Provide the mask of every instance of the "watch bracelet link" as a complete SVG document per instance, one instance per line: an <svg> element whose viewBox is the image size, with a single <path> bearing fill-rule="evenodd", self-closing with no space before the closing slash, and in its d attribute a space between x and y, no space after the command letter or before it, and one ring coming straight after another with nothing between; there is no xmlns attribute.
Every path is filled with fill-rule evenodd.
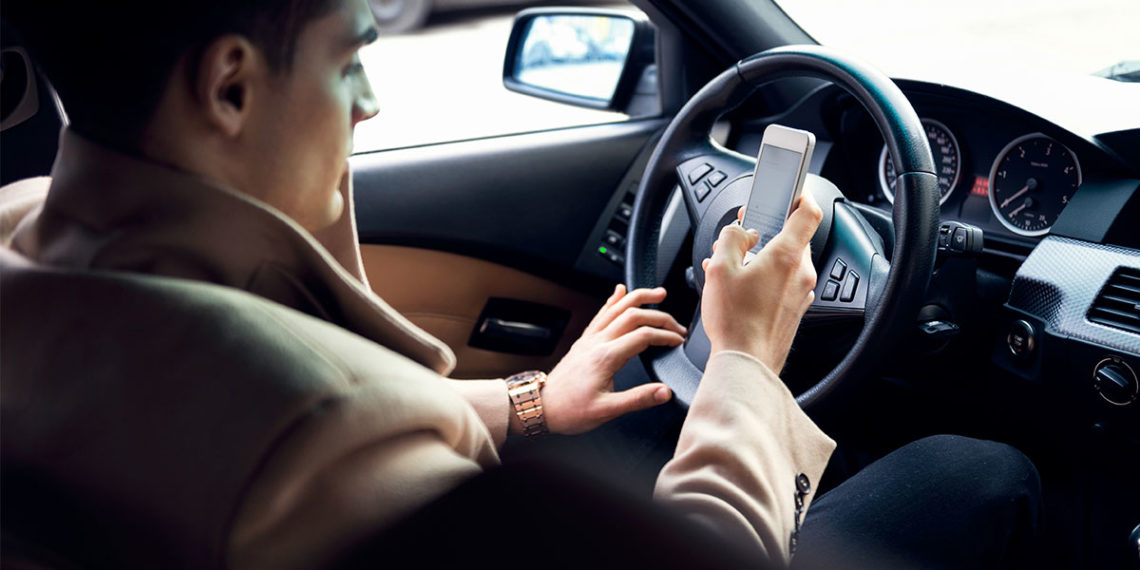
<svg viewBox="0 0 1140 570"><path fill-rule="evenodd" d="M548 433L542 404L541 391L546 379L546 374L540 371L529 371L513 375L506 379L509 395L517 416L522 424L524 436L530 437Z"/></svg>

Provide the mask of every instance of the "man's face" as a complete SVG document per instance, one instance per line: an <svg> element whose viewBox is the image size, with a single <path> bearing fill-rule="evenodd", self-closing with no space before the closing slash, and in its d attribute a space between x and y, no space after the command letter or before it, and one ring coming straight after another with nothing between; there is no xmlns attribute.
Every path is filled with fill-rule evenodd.
<svg viewBox="0 0 1140 570"><path fill-rule="evenodd" d="M337 187L351 152L353 128L359 122L377 114L377 103L358 56L358 50L376 37L375 21L365 0L344 0L335 11L308 24L299 35L291 68L271 77L259 92L249 134L253 156L248 172L249 192L282 211L306 229L316 230L329 225L339 218L345 205Z"/></svg>

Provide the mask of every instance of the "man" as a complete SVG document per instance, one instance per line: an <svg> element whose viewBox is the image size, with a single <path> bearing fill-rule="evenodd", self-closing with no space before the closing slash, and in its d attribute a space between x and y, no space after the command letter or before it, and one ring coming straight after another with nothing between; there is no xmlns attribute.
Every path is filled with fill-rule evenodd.
<svg viewBox="0 0 1140 570"><path fill-rule="evenodd" d="M185 367L162 370L158 388L144 354L116 359L114 349L86 351L82 364L36 368L36 345L5 360L4 393L24 396L4 416L21 421L14 435L5 427L5 454L33 461L42 449L82 440L77 453L50 457L45 468L94 492L109 504L138 506L137 518L178 529L165 536L204 565L317 568L498 461L496 450L509 432L533 431L533 411L509 399L504 381L456 382L441 379L455 363L449 350L399 316L368 290L356 243L350 174L346 171L353 126L378 111L356 52L377 35L365 0L315 0L170 3L124 0L100 3L67 3L68 18L56 22L51 7L31 1L6 4L58 91L70 116L44 208L23 219L12 240L12 249L38 263L61 269L175 277L239 288L275 303L233 301L233 314L203 305L242 332L229 341L252 361L188 373ZM786 563L834 443L804 415L777 376L816 282L807 247L822 214L810 197L803 199L782 232L746 267L742 256L759 238L733 225L725 228L707 268L702 315L713 353L673 457L661 472L654 497L751 549L758 558ZM614 394L611 377L625 361L650 345L677 345L686 331L667 314L638 307L663 300L664 290L625 292L620 285L569 353L542 384L541 375L518 379L517 389L541 396L546 430L578 434L622 414L668 401L668 389L654 383ZM130 487L115 481L133 467L128 450L154 451L158 437L171 446L142 471L155 478ZM71 388L91 399L36 397L53 381L77 376L92 380ZM140 350L169 346L177 330L147 338ZM137 334L108 321L104 328L138 342ZM147 409L156 400L170 406L160 414ZM206 436L194 418L210 418ZM198 461L204 476L185 470ZM199 456L209 438L212 457ZM290 366L274 365L277 352ZM175 392L189 404L170 402Z"/></svg>

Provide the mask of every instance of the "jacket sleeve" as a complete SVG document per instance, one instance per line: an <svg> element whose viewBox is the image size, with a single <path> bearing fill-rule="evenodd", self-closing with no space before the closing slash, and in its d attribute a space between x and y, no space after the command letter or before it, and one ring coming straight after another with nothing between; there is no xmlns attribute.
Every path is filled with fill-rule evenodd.
<svg viewBox="0 0 1140 570"><path fill-rule="evenodd" d="M682 429L674 458L663 468L656 485L655 500L676 509L729 539L754 549L760 559L782 565L790 561L790 540L796 519L795 507L798 475L803 473L812 485L818 481L836 444L803 413L782 381L760 361L744 353L725 351L712 355ZM813 488L804 499L804 513L814 493Z"/></svg>
<svg viewBox="0 0 1140 570"><path fill-rule="evenodd" d="M306 416L287 429L267 456L245 495L228 534L227 567L258 569L320 568L413 513L499 460L479 420L457 399L452 411L468 418L457 428L429 415L419 419L394 407L408 404L392 400L391 394L365 393L318 403Z"/></svg>
<svg viewBox="0 0 1140 570"><path fill-rule="evenodd" d="M501 448L506 439L508 432L510 416L512 412L505 380L500 379L478 380L464 380L448 379L448 384L473 407L480 418L489 429L496 448Z"/></svg>

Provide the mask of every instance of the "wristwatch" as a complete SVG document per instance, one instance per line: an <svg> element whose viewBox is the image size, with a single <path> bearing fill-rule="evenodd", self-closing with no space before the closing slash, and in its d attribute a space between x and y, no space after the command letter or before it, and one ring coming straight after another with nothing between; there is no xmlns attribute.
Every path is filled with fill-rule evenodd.
<svg viewBox="0 0 1140 570"><path fill-rule="evenodd" d="M508 394L515 408L515 412L522 424L524 435L529 437L548 433L542 404L541 391L545 384L547 375L541 371L534 370L514 374L506 379Z"/></svg>

